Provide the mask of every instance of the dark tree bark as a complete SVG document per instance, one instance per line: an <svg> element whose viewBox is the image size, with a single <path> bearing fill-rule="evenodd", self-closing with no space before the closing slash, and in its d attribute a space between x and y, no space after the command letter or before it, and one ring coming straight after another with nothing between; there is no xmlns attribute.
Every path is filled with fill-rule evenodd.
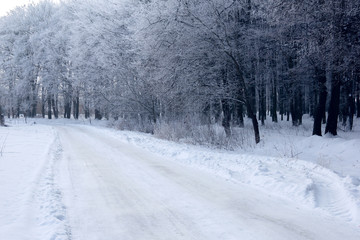
<svg viewBox="0 0 360 240"><path fill-rule="evenodd" d="M5 126L5 117L4 117L2 108L0 105L0 126Z"/></svg>
<svg viewBox="0 0 360 240"><path fill-rule="evenodd" d="M293 126L298 126L302 124L303 106L302 108L303 102L303 101L301 89L296 89L293 97L291 101L291 105L290 108Z"/></svg>
<svg viewBox="0 0 360 240"><path fill-rule="evenodd" d="M272 121L277 123L278 122L277 113L277 83L276 79L273 80L272 93L272 97L271 95L272 100L272 104L271 111Z"/></svg>
<svg viewBox="0 0 360 240"><path fill-rule="evenodd" d="M67 82L67 87L64 91L64 118L66 118L70 119L71 117L72 100L73 92L73 88L71 83Z"/></svg>
<svg viewBox="0 0 360 240"><path fill-rule="evenodd" d="M357 118L360 118L360 95L359 97L360 93L359 95L358 93L356 102L357 104L356 103L357 108Z"/></svg>
<svg viewBox="0 0 360 240"><path fill-rule="evenodd" d="M70 92L66 92L64 98L64 118L70 119L71 117L71 111L72 103L71 99L70 90L68 91ZM70 88L69 86L69 90Z"/></svg>
<svg viewBox="0 0 360 240"><path fill-rule="evenodd" d="M310 117L314 117L314 120L316 114L318 105L319 103L318 101L320 97L319 94L320 89L319 85L319 81L316 75L317 75L315 72L315 76L311 85L310 84L309 99L309 111ZM316 68L315 71L316 73Z"/></svg>
<svg viewBox="0 0 360 240"><path fill-rule="evenodd" d="M254 114L250 104L247 101L247 109L249 118L253 119L252 120L253 127L254 131L255 138L255 142L258 143L260 142L260 136L258 122L255 114Z"/></svg>
<svg viewBox="0 0 360 240"><path fill-rule="evenodd" d="M295 126L299 126L300 124L299 119L298 104L298 99L296 95L292 100L291 105L290 112L291 110L292 125Z"/></svg>
<svg viewBox="0 0 360 240"><path fill-rule="evenodd" d="M290 109L292 121L292 125L295 126L299 125L298 124L297 118L296 107L295 108L296 103L296 99L294 97L291 101L290 105Z"/></svg>
<svg viewBox="0 0 360 240"><path fill-rule="evenodd" d="M59 115L57 114L59 114L58 107L58 101L57 96L52 96L52 101L51 99L53 109L53 113L55 118L58 119Z"/></svg>
<svg viewBox="0 0 360 240"><path fill-rule="evenodd" d="M248 81L250 81L249 88L247 88L248 94L249 99L247 101L251 106L251 108L254 114L255 112L256 114L256 94L255 83L255 79L252 78ZM248 114L248 118L252 119L251 115ZM265 109L265 116L266 114L266 107ZM255 117L256 117L256 115L255 113Z"/></svg>
<svg viewBox="0 0 360 240"><path fill-rule="evenodd" d="M316 68L315 73L318 83L319 100L316 109L314 113L314 117L313 134L314 135L322 136L321 125L322 127L322 120L325 113L326 103L327 98L326 77L326 71L322 69Z"/></svg>
<svg viewBox="0 0 360 240"><path fill-rule="evenodd" d="M329 132L330 133L335 136L337 135L337 125L339 112L340 92L340 84L341 86L340 79L340 74L338 73L334 73L332 78L331 95L327 122L325 132L325 134Z"/></svg>
<svg viewBox="0 0 360 240"><path fill-rule="evenodd" d="M32 118L36 117L37 111L37 100L38 96L37 91L37 85L35 80L34 80L30 82L31 86L31 97L30 95L31 103L31 108L29 117L33 117Z"/></svg>
<svg viewBox="0 0 360 240"><path fill-rule="evenodd" d="M42 117L45 118L46 114L46 109L45 111L46 107L46 102L45 91L44 87L42 87L42 91L41 98L42 102L41 109Z"/></svg>
<svg viewBox="0 0 360 240"><path fill-rule="evenodd" d="M340 90L340 108L339 117L342 121L342 126L346 129L348 117L349 117L349 110L348 105L349 107L348 99L347 94L348 96L348 87L346 82Z"/></svg>
<svg viewBox="0 0 360 240"><path fill-rule="evenodd" d="M281 117L281 121L283 121L284 120L285 108L284 104L285 100L284 92L285 92L283 87L280 87L279 92L279 112Z"/></svg>
<svg viewBox="0 0 360 240"><path fill-rule="evenodd" d="M90 108L89 103L86 99L85 101L84 108L85 115L85 119L86 119L90 118Z"/></svg>
<svg viewBox="0 0 360 240"><path fill-rule="evenodd" d="M352 94L349 94L348 97L348 101L349 117L348 115L349 119L349 130L352 131L353 127L353 120L355 112L355 100Z"/></svg>
<svg viewBox="0 0 360 240"><path fill-rule="evenodd" d="M73 113L74 119L78 119L79 117L79 95L78 92L74 100L73 101Z"/></svg>
<svg viewBox="0 0 360 240"><path fill-rule="evenodd" d="M18 98L17 102L16 111L16 117L19 118L21 113L20 106L20 101Z"/></svg>
<svg viewBox="0 0 360 240"><path fill-rule="evenodd" d="M50 94L48 94L47 100L48 106L47 111L48 109L48 119L52 119L52 110L51 112L52 104L52 99Z"/></svg>
<svg viewBox="0 0 360 240"><path fill-rule="evenodd" d="M261 83L259 87L259 120L261 121L261 125L265 125L266 115L266 92L264 83Z"/></svg>
<svg viewBox="0 0 360 240"><path fill-rule="evenodd" d="M286 113L288 123L290 120L290 110L288 109Z"/></svg>
<svg viewBox="0 0 360 240"><path fill-rule="evenodd" d="M243 104L237 104L237 109L236 107L237 112L238 126L243 128L244 126L244 117Z"/></svg>
<svg viewBox="0 0 360 240"><path fill-rule="evenodd" d="M66 101L64 108L64 118L66 118L70 119L71 117L71 101Z"/></svg>

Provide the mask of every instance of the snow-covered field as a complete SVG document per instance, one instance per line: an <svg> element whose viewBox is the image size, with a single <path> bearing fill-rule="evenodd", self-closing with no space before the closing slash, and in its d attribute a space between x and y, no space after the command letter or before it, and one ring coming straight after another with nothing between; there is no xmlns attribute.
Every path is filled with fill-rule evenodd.
<svg viewBox="0 0 360 240"><path fill-rule="evenodd" d="M277 125L271 123L262 129L263 140L260 145L232 151L219 150L162 140L146 134L104 128L104 122L92 122L59 120L55 121L41 120L30 120L27 124L22 120L13 120L8 128L0 128L0 239L14 240L35 239L183 239L360 239L360 122L356 121L354 132L339 132L339 137L311 137L311 123L305 121L303 127L293 128L285 123Z"/></svg>

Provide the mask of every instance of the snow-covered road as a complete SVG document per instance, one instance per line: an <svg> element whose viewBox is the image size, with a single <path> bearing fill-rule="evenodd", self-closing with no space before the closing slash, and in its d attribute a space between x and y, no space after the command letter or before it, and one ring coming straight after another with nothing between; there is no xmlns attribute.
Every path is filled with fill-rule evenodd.
<svg viewBox="0 0 360 240"><path fill-rule="evenodd" d="M244 153L231 152L165 141L146 134L114 130L97 126L88 126L84 123L57 121L44 121L44 125L33 122L26 124L14 119L10 128L0 128L0 240L116 240L207 239L263 239L267 240L290 239L324 239L328 240L347 239L360 239L360 206L359 197L360 187L356 178L342 177L330 170L306 161L271 157Z"/></svg>
<svg viewBox="0 0 360 240"><path fill-rule="evenodd" d="M102 239L110 240L115 239L152 239L156 240L167 239L194 239L199 240L222 239L277 239L327 239L359 239L360 234L357 227L303 205L299 205L287 199L278 197L245 184L235 183L206 172L173 162L119 140L109 134L103 134L99 131L90 127L78 126L57 126L58 138L57 153L61 152L54 176L55 182L59 189L65 212L61 218L64 222L65 235L58 235L58 239L77 239L81 240Z"/></svg>

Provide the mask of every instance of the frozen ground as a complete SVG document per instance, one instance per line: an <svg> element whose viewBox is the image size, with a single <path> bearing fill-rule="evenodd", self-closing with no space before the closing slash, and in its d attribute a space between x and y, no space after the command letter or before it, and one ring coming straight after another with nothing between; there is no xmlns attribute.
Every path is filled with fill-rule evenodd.
<svg viewBox="0 0 360 240"><path fill-rule="evenodd" d="M301 129L293 130L285 126L281 128L271 125L262 131L264 135L262 145L232 152L170 142L154 138L150 135L109 129L83 121L78 122L61 120L55 121L38 120L25 123L21 120L10 122L10 128L0 128L0 239L16 240L33 239L190 239L335 239L360 239L360 188L359 143L360 135L356 127L353 133L340 133L340 137L308 137L306 124Z"/></svg>

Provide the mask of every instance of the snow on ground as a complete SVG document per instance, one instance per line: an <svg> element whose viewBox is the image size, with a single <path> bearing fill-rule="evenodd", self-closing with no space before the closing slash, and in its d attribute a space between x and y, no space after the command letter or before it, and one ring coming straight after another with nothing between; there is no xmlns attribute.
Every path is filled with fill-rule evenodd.
<svg viewBox="0 0 360 240"><path fill-rule="evenodd" d="M25 125L22 121L13 121L10 128L0 128L0 144L1 148L0 165L0 239L27 239L31 240L36 239L61 239L56 236L66 236L66 228L63 221L65 217L65 206L62 205L60 192L55 180L55 164L60 158L61 153L58 147L58 142L56 139L56 132L49 126L29 124Z"/></svg>
<svg viewBox="0 0 360 240"><path fill-rule="evenodd" d="M165 141L146 134L104 128L105 122L76 121L60 120L52 121L38 119L34 120L13 120L8 128L0 128L0 239L18 240L27 239L222 239L338 239L360 239L360 174L359 121L352 133L340 132L338 138L309 136L310 123L306 122L299 128L284 127L270 124L262 129L263 141L259 146L253 146L245 150L227 151Z"/></svg>
<svg viewBox="0 0 360 240"><path fill-rule="evenodd" d="M296 127L292 127L290 122L282 122L278 124L269 122L262 128L263 142L251 152L260 155L264 155L283 158L291 158L304 160L315 163L331 170L342 176L352 176L356 182L355 178L360 179L360 119L354 119L354 128L352 132L346 132L341 129L338 130L338 136L334 137L327 135L323 137L315 136L311 136L312 131L313 121L308 116L304 116L303 125Z"/></svg>
<svg viewBox="0 0 360 240"><path fill-rule="evenodd" d="M267 137L262 146L258 146L245 152L241 150L236 151L214 150L207 148L185 144L181 144L155 138L147 134L122 131L116 131L119 140L126 141L149 151L163 156L175 161L211 172L235 182L239 182L254 186L273 194L313 207L323 210L332 216L337 217L360 226L360 156L360 148L356 146L356 140L360 144L360 138L355 140L348 140L340 138L318 137L313 136L309 137L304 136L304 133L286 137L284 129L278 136ZM336 158L342 154L347 161L337 162ZM335 172L325 167L330 166L338 170ZM313 156L324 156L321 161ZM331 161L332 165L324 164ZM293 150L294 157L290 158ZM304 160L300 159L304 155ZM337 172L342 172L340 176Z"/></svg>

